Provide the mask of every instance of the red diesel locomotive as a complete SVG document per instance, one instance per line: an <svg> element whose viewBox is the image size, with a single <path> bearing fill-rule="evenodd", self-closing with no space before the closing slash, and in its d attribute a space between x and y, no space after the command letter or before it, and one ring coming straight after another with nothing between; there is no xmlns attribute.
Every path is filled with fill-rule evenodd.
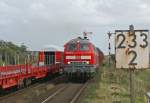
<svg viewBox="0 0 150 103"><path fill-rule="evenodd" d="M79 37L68 42L64 45L64 72L70 79L76 77L83 77L84 79L88 77L92 77L93 74L96 73L96 72L103 60L104 56L101 50L94 46L85 35L84 38Z"/></svg>

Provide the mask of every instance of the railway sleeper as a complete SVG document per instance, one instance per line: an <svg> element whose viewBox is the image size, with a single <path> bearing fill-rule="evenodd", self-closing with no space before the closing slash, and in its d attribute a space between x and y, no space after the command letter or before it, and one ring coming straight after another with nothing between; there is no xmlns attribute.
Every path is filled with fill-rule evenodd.
<svg viewBox="0 0 150 103"><path fill-rule="evenodd" d="M69 73L67 74L66 74L68 81L75 81L80 82L84 82L90 78L91 76L90 72L89 74L87 73L79 73L81 74L75 73Z"/></svg>

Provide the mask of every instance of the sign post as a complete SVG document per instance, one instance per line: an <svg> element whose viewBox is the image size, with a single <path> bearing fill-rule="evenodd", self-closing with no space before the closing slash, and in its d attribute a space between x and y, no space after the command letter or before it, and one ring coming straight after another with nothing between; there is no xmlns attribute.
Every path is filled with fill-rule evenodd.
<svg viewBox="0 0 150 103"><path fill-rule="evenodd" d="M130 75L129 79L130 77L130 92L131 98L130 102L133 103L135 103L135 95L134 82L134 69L136 68L129 68ZM129 30L129 35L134 35L134 29L133 25L130 25L129 29L130 31Z"/></svg>
<svg viewBox="0 0 150 103"><path fill-rule="evenodd" d="M130 69L129 72L130 70L130 91L131 101L130 99L131 103L135 103L135 95L134 82L134 70Z"/></svg>
<svg viewBox="0 0 150 103"><path fill-rule="evenodd" d="M149 31L147 30L134 30L134 26L132 25L130 25L129 30L116 30L115 33L115 54L116 64L116 68L125 69L127 69L130 73L130 89L131 99L131 103L135 103L134 79L134 71L137 69L144 69L149 68L149 38L148 40Z"/></svg>

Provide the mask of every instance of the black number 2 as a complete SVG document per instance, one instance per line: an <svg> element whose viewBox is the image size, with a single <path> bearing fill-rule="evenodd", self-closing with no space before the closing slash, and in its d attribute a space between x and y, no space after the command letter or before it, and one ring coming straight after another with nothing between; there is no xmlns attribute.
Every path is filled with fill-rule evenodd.
<svg viewBox="0 0 150 103"><path fill-rule="evenodd" d="M119 34L118 36L117 34L117 40L121 37L122 37L122 41L120 43L117 48L125 48L125 46L123 44L125 40L125 36L123 34Z"/></svg>
<svg viewBox="0 0 150 103"><path fill-rule="evenodd" d="M137 56L137 53L134 51L132 50L128 52L128 55L132 54L133 56L133 57L129 63L129 65L137 65L137 63L135 63L135 60Z"/></svg>

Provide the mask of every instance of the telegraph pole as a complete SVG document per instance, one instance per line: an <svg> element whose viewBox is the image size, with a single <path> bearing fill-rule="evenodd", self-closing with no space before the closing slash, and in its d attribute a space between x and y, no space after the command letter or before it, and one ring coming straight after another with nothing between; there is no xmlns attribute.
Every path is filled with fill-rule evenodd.
<svg viewBox="0 0 150 103"><path fill-rule="evenodd" d="M108 38L108 44L109 56L109 65L110 67L111 57L111 46L110 42L112 41L110 41L112 33L108 32L108 36L109 40Z"/></svg>

